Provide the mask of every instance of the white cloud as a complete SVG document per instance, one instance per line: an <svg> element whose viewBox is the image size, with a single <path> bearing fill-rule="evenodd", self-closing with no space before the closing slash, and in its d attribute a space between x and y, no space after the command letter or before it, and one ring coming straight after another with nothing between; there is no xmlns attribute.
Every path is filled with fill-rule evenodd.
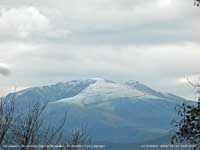
<svg viewBox="0 0 200 150"><path fill-rule="evenodd" d="M49 22L47 18L41 14L38 10L33 7L24 7L20 8L2 8L0 11L0 26L1 38L27 38L31 34L35 32L43 32L48 29L49 25Z"/></svg>
<svg viewBox="0 0 200 150"><path fill-rule="evenodd" d="M0 30L1 34L0 36L0 40L4 41L15 40L13 41L20 40L24 40L32 42L33 41L41 41L46 39L50 40L51 39L56 39L63 38L67 37L72 32L67 29L59 28L56 27L56 23L51 22L51 20L38 9L38 8L30 6L22 6L24 7L8 8L4 8L0 7Z"/></svg>

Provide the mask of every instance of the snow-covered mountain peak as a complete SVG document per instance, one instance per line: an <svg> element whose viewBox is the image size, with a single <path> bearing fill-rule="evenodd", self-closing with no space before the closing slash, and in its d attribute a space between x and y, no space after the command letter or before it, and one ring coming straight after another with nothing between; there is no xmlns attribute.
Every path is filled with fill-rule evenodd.
<svg viewBox="0 0 200 150"><path fill-rule="evenodd" d="M86 80L90 80L96 82L101 82L104 83L102 82L109 83L116 83L116 82L103 78L96 77L94 78L90 78Z"/></svg>
<svg viewBox="0 0 200 150"><path fill-rule="evenodd" d="M96 82L88 86L87 88L77 95L71 98L67 98L57 101L58 102L70 103L83 104L90 104L101 103L110 101L121 98L126 98L137 97L141 95L143 95L143 93L124 84L121 84L110 81L103 79L105 80L99 80Z"/></svg>
<svg viewBox="0 0 200 150"><path fill-rule="evenodd" d="M106 79L98 77L93 77L95 78L89 78L89 79L97 81L105 81Z"/></svg>
<svg viewBox="0 0 200 150"><path fill-rule="evenodd" d="M181 101L179 100L184 100L184 99L180 97L173 94L167 93L163 93L159 91L157 91L153 89L138 81L131 80L125 83L128 86L138 90L142 92L147 96L149 97L149 96L153 97L152 96L162 99L169 100L176 100Z"/></svg>
<svg viewBox="0 0 200 150"><path fill-rule="evenodd" d="M135 80L130 80L126 82L127 84L136 85L140 83L139 81Z"/></svg>
<svg viewBox="0 0 200 150"><path fill-rule="evenodd" d="M142 92L147 95L151 95L159 97L163 97L163 94L162 93L152 89L152 88L149 87L144 84L139 82L140 81L129 80L131 81L126 82L125 84Z"/></svg>
<svg viewBox="0 0 200 150"><path fill-rule="evenodd" d="M127 85L133 87L139 87L139 86L144 88L148 88L151 89L151 88L140 82L136 80L130 80L124 83Z"/></svg>
<svg viewBox="0 0 200 150"><path fill-rule="evenodd" d="M89 79L80 80L76 80L65 82L60 82L56 84L52 85L37 87L29 88L15 93L11 93L6 96L5 99L12 99L14 96L18 102L24 104L30 101L38 101L46 103L47 102L58 103L58 102L69 103L82 104L80 105L91 104L104 103L109 104L106 102L114 102L120 100L148 100L156 99L157 100L169 100L173 101L178 100L183 100L183 99L174 95L170 94L165 94L154 90L138 81L131 80L131 81L124 83L119 83L104 79L100 78L91 78Z"/></svg>

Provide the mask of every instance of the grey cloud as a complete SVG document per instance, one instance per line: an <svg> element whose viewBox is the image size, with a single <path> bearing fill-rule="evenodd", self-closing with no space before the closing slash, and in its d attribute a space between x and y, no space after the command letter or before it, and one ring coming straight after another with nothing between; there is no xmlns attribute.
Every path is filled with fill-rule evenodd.
<svg viewBox="0 0 200 150"><path fill-rule="evenodd" d="M88 46L86 45L69 46L68 44L50 44L38 46L34 48L26 43L27 45L25 46L26 52L19 52L11 59L6 60L9 64L13 64L12 69L15 70L15 76L11 78L13 82L17 82L17 85L21 86L25 81L33 84L46 82L47 85L49 81L63 81L76 78L101 76L113 80L123 80L134 79L149 84L153 87L171 92L173 93L174 91L180 95L189 94L184 92L182 93L174 88L175 86L178 89L184 85L179 83L179 79L188 76L200 73L197 65L193 65L200 63L199 57L200 53L198 50L200 45L194 43L163 45L151 45L139 46L131 45L127 46L123 45L114 45L110 46L104 45L99 46L93 45ZM8 48L11 50L16 50L16 46ZM4 57L10 56L5 54Z"/></svg>
<svg viewBox="0 0 200 150"><path fill-rule="evenodd" d="M186 41L190 41L199 42L200 38L199 27L200 23L198 10L193 7L193 3L186 0L179 0L175 1L169 0L153 0L149 1L133 0L84 0L86 1L78 0L60 0L58 4L56 1L45 0L33 1L20 0L15 3L9 0L4 0L0 2L11 7L22 6L31 6L35 8L49 19L50 24L53 28L52 30L47 32L35 33L30 37L27 40L31 42L59 43L88 44L129 44L148 44L153 43L157 44L164 43L174 43Z"/></svg>
<svg viewBox="0 0 200 150"><path fill-rule="evenodd" d="M199 43L200 38L199 25L200 27L199 14L199 8L194 7L192 2L187 0L175 0L177 1L169 0L154 0L148 1L132 0L60 0L59 2L50 0L20 0L16 1L10 0L1 0L0 4L2 8L7 7L19 10L26 8L35 8L30 12L34 12L38 16L35 21L20 22L20 18L16 20L11 19L13 24L17 23L32 26L32 24L42 23L37 18L45 18L48 20L47 30L36 30L40 32L29 33L30 30L26 30L29 34L24 39L16 40L18 37L12 38L12 33L7 36L3 35L2 39L6 41L6 47L1 41L0 48L0 55L4 60L10 64L14 64L12 69L15 68L15 77L12 77L12 82L16 82L21 85L24 81L33 84L39 82L53 80L61 81L72 78L99 76L116 80L134 79L143 81L153 87L155 86L159 89L172 89L177 92L183 86L178 83L178 79L187 76L200 73L198 66L200 53L198 52L200 45L194 43ZM4 68L1 74L7 75ZM183 90L184 92L179 91L180 95L185 93L189 94ZM17 44L9 42L15 39ZM185 43L190 42L195 45L186 44ZM9 51L2 51L7 48ZM176 87L177 91L172 87Z"/></svg>
<svg viewBox="0 0 200 150"><path fill-rule="evenodd" d="M10 73L10 72L9 68L2 64L0 64L0 74L4 76L8 76Z"/></svg>

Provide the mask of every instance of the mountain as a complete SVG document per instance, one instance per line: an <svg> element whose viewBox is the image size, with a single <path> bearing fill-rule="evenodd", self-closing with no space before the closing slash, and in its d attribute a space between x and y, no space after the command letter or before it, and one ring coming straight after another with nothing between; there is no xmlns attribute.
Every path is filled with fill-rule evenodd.
<svg viewBox="0 0 200 150"><path fill-rule="evenodd" d="M95 80L74 80L72 81L63 83L61 82L54 85L45 86L39 87L28 88L24 90L19 91L14 93L10 93L4 98L7 99L11 99L15 98L16 102L21 104L18 105L26 105L31 102L34 101L40 101L41 103L45 103L51 101L56 101L64 98L71 97L72 97L78 94L90 85L96 82Z"/></svg>
<svg viewBox="0 0 200 150"><path fill-rule="evenodd" d="M92 78L94 79L80 80L76 80L63 83L62 82L54 85L30 88L14 93L9 94L3 99L10 99L14 97L16 100L17 107L21 110L25 110L29 104L34 101L39 101L42 103L50 102L47 107L45 113L49 120L61 119L67 111L68 113L68 122L66 128L66 132L67 132L83 123L88 124L89 133L90 133L95 141L103 141L121 143L137 143L151 140L168 135L173 128L171 125L171 121L176 118L175 111L175 106L187 100L173 94L159 92L137 81L130 81L123 83L119 83L99 78Z"/></svg>

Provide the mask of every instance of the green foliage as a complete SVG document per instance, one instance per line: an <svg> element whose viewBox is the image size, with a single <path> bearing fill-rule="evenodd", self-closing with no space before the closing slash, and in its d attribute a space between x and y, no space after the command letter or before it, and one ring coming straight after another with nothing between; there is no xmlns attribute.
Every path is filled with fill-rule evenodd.
<svg viewBox="0 0 200 150"><path fill-rule="evenodd" d="M181 105L176 107L176 109L177 113L180 118L179 120L173 121L173 125L175 126L177 130L175 134L172 138L171 140L172 144L179 143L179 144L183 143L194 144L198 147L200 146L200 108L196 106L192 106L184 103Z"/></svg>

